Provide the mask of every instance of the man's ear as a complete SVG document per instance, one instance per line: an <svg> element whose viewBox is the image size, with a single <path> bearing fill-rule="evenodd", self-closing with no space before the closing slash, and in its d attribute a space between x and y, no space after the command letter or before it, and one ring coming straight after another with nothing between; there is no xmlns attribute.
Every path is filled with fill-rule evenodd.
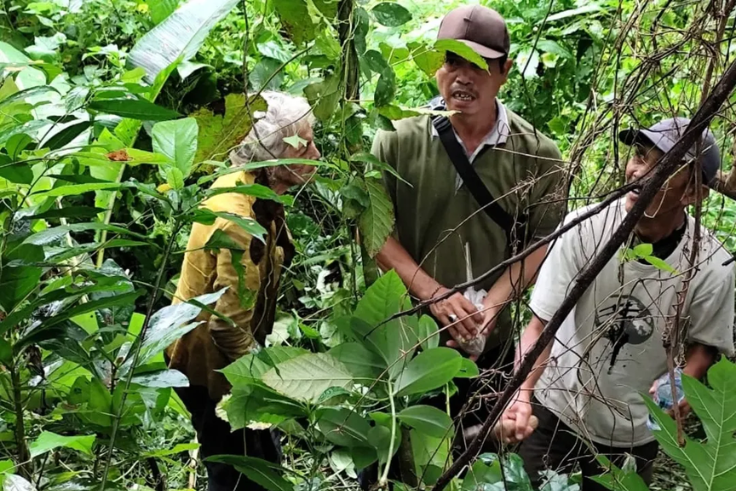
<svg viewBox="0 0 736 491"><path fill-rule="evenodd" d="M508 58L504 64L503 70L504 68L503 74L507 79L510 72L510 71L513 66L513 59L509 58Z"/></svg>
<svg viewBox="0 0 736 491"><path fill-rule="evenodd" d="M689 186L685 194L684 193L681 200L684 206L690 206L696 204L699 200L701 201L705 199L709 194L710 190L706 185L700 185L700 197L696 191L695 186Z"/></svg>

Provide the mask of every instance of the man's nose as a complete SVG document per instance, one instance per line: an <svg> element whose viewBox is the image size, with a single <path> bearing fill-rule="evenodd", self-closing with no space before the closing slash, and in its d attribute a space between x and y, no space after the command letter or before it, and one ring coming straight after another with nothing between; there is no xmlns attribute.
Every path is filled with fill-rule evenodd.
<svg viewBox="0 0 736 491"><path fill-rule="evenodd" d="M468 85L472 84L472 79L471 74L467 68L463 67L457 73L455 81L460 84L464 85Z"/></svg>
<svg viewBox="0 0 736 491"><path fill-rule="evenodd" d="M320 158L321 156L321 154L314 143L312 143L311 146L311 159L316 160Z"/></svg>

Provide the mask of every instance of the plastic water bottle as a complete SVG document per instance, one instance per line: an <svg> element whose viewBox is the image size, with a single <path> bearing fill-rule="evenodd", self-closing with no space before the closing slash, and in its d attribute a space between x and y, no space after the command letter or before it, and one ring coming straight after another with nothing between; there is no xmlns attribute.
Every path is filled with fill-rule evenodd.
<svg viewBox="0 0 736 491"><path fill-rule="evenodd" d="M653 397L654 402L664 411L671 409L674 405L673 396L670 383L669 372L665 372L657 381L657 388ZM684 393L682 385L682 369L676 368L674 373L675 385L675 393L678 403L684 399ZM662 429L650 414L647 420L647 427L653 431Z"/></svg>

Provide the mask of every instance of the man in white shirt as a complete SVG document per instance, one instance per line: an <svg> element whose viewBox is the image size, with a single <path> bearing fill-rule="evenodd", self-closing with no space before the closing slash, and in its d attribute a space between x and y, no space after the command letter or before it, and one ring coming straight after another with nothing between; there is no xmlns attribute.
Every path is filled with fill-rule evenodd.
<svg viewBox="0 0 736 491"><path fill-rule="evenodd" d="M583 491L605 489L587 478L603 473L593 455L604 454L620 465L626 452L636 458L638 472L648 483L651 479L652 463L657 453L657 443L646 425L648 412L641 395L650 391L655 380L667 370L667 357L661 340L668 318L672 317L688 271L695 223L685 210L708 193L706 185L714 180L720 164L719 151L712 133L706 129L699 145L690 150L684 163L657 194L636 226L628 248L643 243L652 245L651 262L620 253L607 264L560 327L555 339L542 355L503 417L517 422L513 440L523 441L519 451L534 483L540 483L539 472L547 468L570 471L578 462L585 477ZM683 373L700 379L720 353L733 354L734 267L722 265L731 257L709 231L702 229L701 240L692 278L682 310L681 322L686 323L687 335ZM517 352L517 368L524 354L534 345L546 323L556 311L581 270L606 243L638 198L636 189L597 215L589 218L557 240L542 268L530 302L533 318L523 334ZM621 132L620 141L636 147L636 152L626 165L627 182L644 182L663 155L672 148L690 121L677 117L661 122L646 130ZM702 170L702 187L695 186L696 150ZM539 428L534 432L527 424L532 412L539 418ZM584 210L569 214L567 222ZM687 412L686 400L680 406Z"/></svg>

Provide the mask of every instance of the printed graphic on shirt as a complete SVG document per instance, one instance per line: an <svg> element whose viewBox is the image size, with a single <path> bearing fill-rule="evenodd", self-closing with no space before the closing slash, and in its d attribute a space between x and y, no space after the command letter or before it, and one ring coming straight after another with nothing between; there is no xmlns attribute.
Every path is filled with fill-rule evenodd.
<svg viewBox="0 0 736 491"><path fill-rule="evenodd" d="M633 296L624 295L609 299L601 304L596 312L594 329L598 332L605 332L605 337L610 341L613 348L610 360L610 367L614 366L621 350L626 344L639 345L650 339L654 331L654 322L651 312L640 300Z"/></svg>

